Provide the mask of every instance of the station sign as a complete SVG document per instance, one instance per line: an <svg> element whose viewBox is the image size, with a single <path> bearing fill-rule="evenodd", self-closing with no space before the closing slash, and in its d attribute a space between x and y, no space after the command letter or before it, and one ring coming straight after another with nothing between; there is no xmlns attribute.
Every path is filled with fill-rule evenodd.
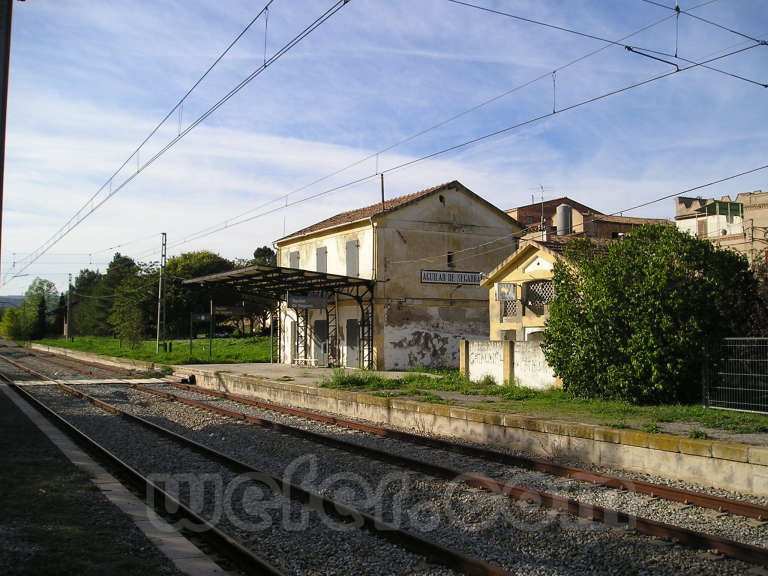
<svg viewBox="0 0 768 576"><path fill-rule="evenodd" d="M287 300L287 305L289 308L310 309L324 309L327 305L327 297L323 296L303 294L288 293Z"/></svg>
<svg viewBox="0 0 768 576"><path fill-rule="evenodd" d="M472 285L479 286L482 278L480 272L452 271L428 270L421 270L421 283L432 284Z"/></svg>

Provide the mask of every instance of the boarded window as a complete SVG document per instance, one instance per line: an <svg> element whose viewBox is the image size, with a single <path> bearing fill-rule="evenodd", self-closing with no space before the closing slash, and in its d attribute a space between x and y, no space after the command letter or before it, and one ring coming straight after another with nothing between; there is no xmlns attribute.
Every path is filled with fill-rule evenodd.
<svg viewBox="0 0 768 576"><path fill-rule="evenodd" d="M499 283L495 285L496 287L496 300L499 301L513 300L517 299L517 288L516 284L510 283Z"/></svg>
<svg viewBox="0 0 768 576"><path fill-rule="evenodd" d="M358 249L359 245L357 240L353 240L346 243L346 276L355 277L359 276L359 251Z"/></svg>
<svg viewBox="0 0 768 576"><path fill-rule="evenodd" d="M705 218L697 220L697 236L700 238L706 238L708 234L707 220Z"/></svg>
<svg viewBox="0 0 768 576"><path fill-rule="evenodd" d="M316 249L316 272L327 272L327 247L322 247Z"/></svg>
<svg viewBox="0 0 768 576"><path fill-rule="evenodd" d="M290 260L289 266L292 268L299 268L299 252L297 251L291 251L289 254L289 262Z"/></svg>

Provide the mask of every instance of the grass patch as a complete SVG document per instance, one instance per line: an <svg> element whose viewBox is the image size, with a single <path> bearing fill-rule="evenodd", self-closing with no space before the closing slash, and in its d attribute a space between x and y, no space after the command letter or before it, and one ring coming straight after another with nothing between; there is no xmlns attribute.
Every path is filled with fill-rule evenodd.
<svg viewBox="0 0 768 576"><path fill-rule="evenodd" d="M437 403L454 404L453 400L440 397L436 392L455 392L470 396L486 397L471 406L480 409L526 414L535 417L569 420L621 429L635 429L653 433L661 432L661 424L667 422L682 422L694 424L702 428L716 429L738 434L768 432L768 415L717 410L695 405L638 406L622 401L575 398L561 390L538 391L513 385L498 386L489 379L478 382L471 382L457 371L443 370L431 370L427 373L412 371L399 378L389 379L372 372L358 371L346 371L339 369L331 377L322 382L320 386L337 389L369 391L384 397L411 397Z"/></svg>
<svg viewBox="0 0 768 576"><path fill-rule="evenodd" d="M146 340L133 349L126 342L121 345L118 339L104 337L76 336L72 342L62 339L44 339L36 342L41 344L117 357L169 364L232 363L269 362L270 342L269 337L233 338L218 338L213 340L212 351L208 339L197 339L192 341L192 351L191 355L189 340L177 340L169 341L171 351L155 353L156 340Z"/></svg>
<svg viewBox="0 0 768 576"><path fill-rule="evenodd" d="M643 427L643 431L650 434L656 434L660 432L660 430L656 422L650 422Z"/></svg>

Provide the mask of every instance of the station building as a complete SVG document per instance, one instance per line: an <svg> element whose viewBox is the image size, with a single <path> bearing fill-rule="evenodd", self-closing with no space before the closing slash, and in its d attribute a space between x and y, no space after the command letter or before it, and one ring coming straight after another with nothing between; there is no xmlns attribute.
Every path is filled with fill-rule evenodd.
<svg viewBox="0 0 768 576"><path fill-rule="evenodd" d="M280 356L284 363L371 367L383 370L399 370L419 366L459 367L458 346L460 339L488 338L488 290L480 286L481 276L496 266L501 254L515 248L522 226L515 220L455 180L445 184L333 216L275 241L278 267L347 278L348 282L365 281L367 285L345 290L288 291L280 306Z"/></svg>

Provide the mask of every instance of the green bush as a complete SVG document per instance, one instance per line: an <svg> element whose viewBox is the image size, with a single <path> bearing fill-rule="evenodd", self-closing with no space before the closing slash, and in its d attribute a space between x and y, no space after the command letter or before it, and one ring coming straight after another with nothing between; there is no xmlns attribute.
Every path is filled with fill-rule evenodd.
<svg viewBox="0 0 768 576"><path fill-rule="evenodd" d="M546 357L568 392L577 397L594 397L652 404L696 401L700 398L702 370L708 367L707 350L711 350L724 336L743 335L756 302L756 282L743 256L698 239L669 226L642 226L620 241L600 247L587 240L571 241L565 252L565 260L557 262L554 268L555 297L550 307L550 317L542 346Z"/></svg>

